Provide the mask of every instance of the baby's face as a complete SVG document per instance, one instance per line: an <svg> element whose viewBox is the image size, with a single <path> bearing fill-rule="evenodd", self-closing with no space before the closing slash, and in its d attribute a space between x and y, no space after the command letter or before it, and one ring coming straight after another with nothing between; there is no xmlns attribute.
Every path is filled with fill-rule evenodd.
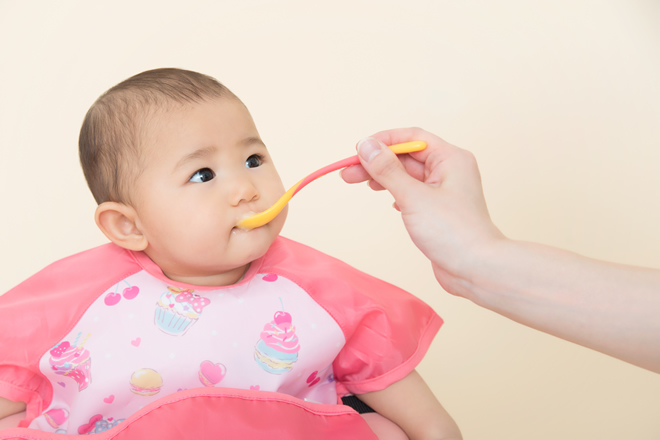
<svg viewBox="0 0 660 440"><path fill-rule="evenodd" d="M156 113L147 124L142 154L144 165L132 194L133 203L138 217L135 224L148 240L147 254L170 279L198 285L224 285L236 282L244 272L251 261L263 256L283 227L286 211L264 226L248 231L238 230L235 226L239 218L249 211L259 212L269 208L284 192L284 187L267 150L248 111L243 104L230 98L221 98Z"/></svg>

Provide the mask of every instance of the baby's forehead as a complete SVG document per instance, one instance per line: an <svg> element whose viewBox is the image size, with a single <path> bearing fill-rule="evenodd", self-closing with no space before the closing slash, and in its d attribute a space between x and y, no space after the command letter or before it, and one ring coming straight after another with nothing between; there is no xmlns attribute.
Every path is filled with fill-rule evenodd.
<svg viewBox="0 0 660 440"><path fill-rule="evenodd" d="M148 152L150 148L167 137L169 132L182 125L184 121L190 119L190 115L195 107L200 105L197 103L190 103L170 102L150 106L143 109L136 119L140 119L139 124L140 141L138 145L138 150L142 153Z"/></svg>
<svg viewBox="0 0 660 440"><path fill-rule="evenodd" d="M154 159L154 155L167 154L168 158L184 159L188 156L203 157L219 150L240 149L256 145L266 147L259 134L249 112L240 101L223 97L201 102L173 103L167 106L159 106L145 111L139 150L144 159Z"/></svg>
<svg viewBox="0 0 660 440"><path fill-rule="evenodd" d="M193 140L206 137L215 137L218 133L222 133L221 137L233 143L262 143L254 122L248 110L240 100L229 97L221 97L203 100L199 102L175 102L153 107L145 110L143 118L143 136L145 140L166 141L174 134L187 140Z"/></svg>

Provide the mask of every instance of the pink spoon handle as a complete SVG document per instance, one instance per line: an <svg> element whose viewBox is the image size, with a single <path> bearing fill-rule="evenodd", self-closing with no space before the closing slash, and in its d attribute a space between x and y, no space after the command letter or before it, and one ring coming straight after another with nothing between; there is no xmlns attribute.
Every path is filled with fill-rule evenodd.
<svg viewBox="0 0 660 440"><path fill-rule="evenodd" d="M292 196L294 195L304 187L311 182L331 172L347 167L351 165L355 165L360 163L359 159L357 155L344 159L336 162L326 166L312 173L303 179L298 186L294 192Z"/></svg>

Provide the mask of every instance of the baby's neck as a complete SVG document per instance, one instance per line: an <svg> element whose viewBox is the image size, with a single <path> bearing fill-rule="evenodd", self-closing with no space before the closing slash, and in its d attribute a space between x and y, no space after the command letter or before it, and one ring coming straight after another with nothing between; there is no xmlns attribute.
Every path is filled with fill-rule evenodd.
<svg viewBox="0 0 660 440"><path fill-rule="evenodd" d="M223 273L205 276L206 275L198 276L189 276L163 272L165 276L172 280L192 285L201 286L225 286L237 283L242 279L250 266L248 263L247 265L239 267Z"/></svg>

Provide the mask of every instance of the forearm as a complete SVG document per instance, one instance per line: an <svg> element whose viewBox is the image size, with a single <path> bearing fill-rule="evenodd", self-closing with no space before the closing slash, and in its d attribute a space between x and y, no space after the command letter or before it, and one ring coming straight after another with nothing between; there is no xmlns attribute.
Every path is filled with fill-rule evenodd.
<svg viewBox="0 0 660 440"><path fill-rule="evenodd" d="M0 429L5 429L17 426L19 421L23 419L25 415L24 411L26 407L25 403L21 402L14 402L4 398L0 397Z"/></svg>
<svg viewBox="0 0 660 440"><path fill-rule="evenodd" d="M359 395L360 399L380 414L398 425L411 440L448 440L459 440L463 438L457 425L433 394L419 374L413 370L408 376L383 390Z"/></svg>
<svg viewBox="0 0 660 440"><path fill-rule="evenodd" d="M0 419L0 430L13 428L18 427L19 422L25 418L25 412L20 412Z"/></svg>
<svg viewBox="0 0 660 440"><path fill-rule="evenodd" d="M26 406L25 402L15 402L2 397L0 397L0 419L7 417L14 414L19 413L25 410Z"/></svg>
<svg viewBox="0 0 660 440"><path fill-rule="evenodd" d="M599 261L547 246L504 239L500 239L481 251L464 270L463 274L452 276L436 272L439 280L455 293L470 299L480 305L528 326L599 351L655 372L660 372L660 271Z"/></svg>
<svg viewBox="0 0 660 440"><path fill-rule="evenodd" d="M416 246L432 261L436 278L448 292L470 299L476 303L526 325L660 373L660 271L602 262L550 247L506 239L494 225L487 210L476 160L471 153L451 145L434 135L417 128L384 131L372 136L387 145L418 139L427 142L427 149L399 159L374 139L363 140L357 145L362 167L348 168L341 176L350 183L373 179L369 186L375 189L386 188L394 196L407 230Z"/></svg>

